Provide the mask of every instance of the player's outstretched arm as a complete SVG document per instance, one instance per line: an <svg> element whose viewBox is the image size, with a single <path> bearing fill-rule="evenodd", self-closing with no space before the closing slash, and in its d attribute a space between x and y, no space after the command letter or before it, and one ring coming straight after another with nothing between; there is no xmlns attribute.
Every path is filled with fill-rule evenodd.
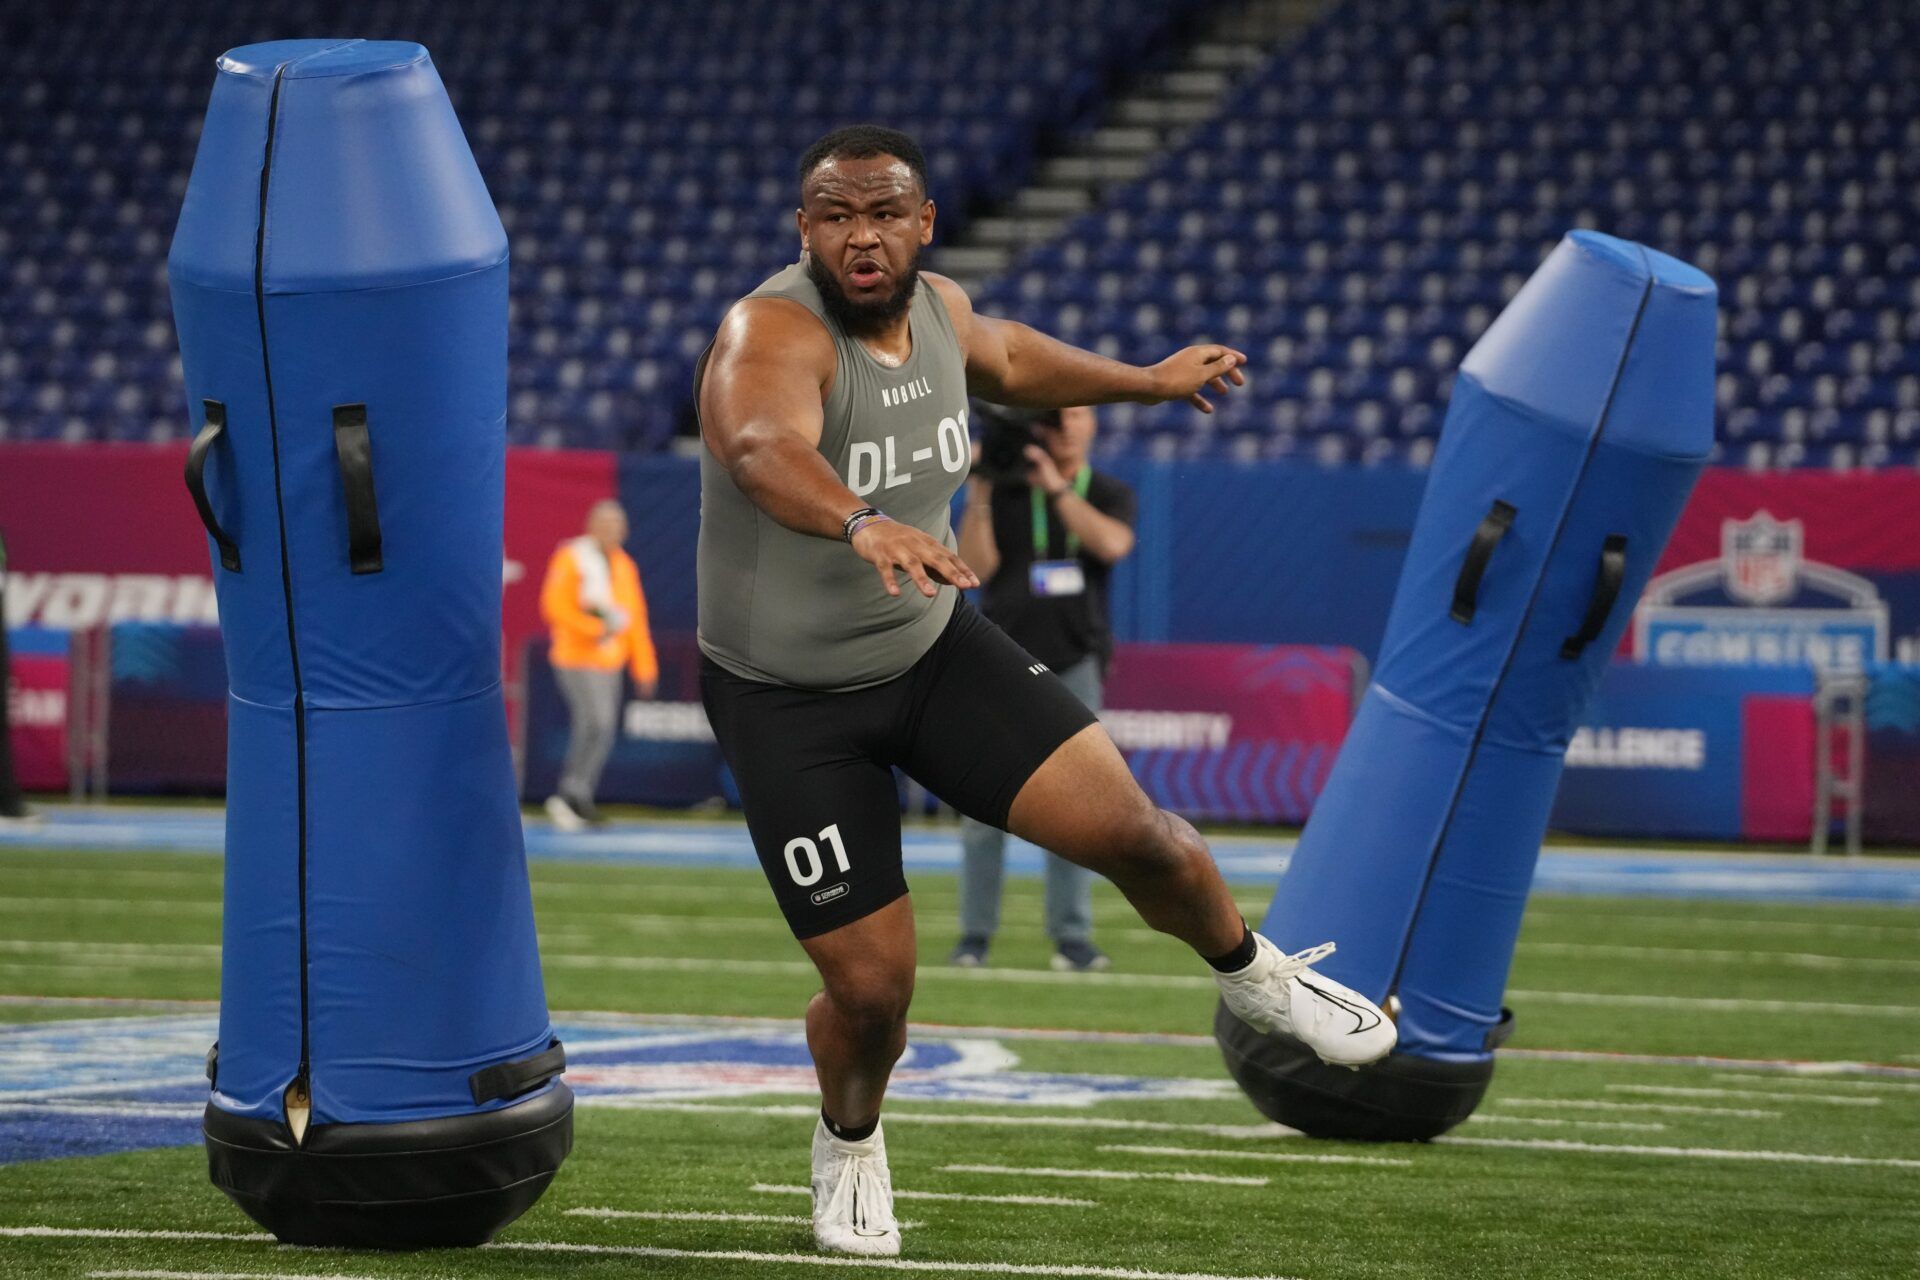
<svg viewBox="0 0 1920 1280"><path fill-rule="evenodd" d="M928 273L923 277L932 283L945 302L965 348L969 391L992 402L1032 408L1058 408L1129 401L1152 404L1183 398L1205 413L1213 412L1207 393L1226 394L1230 385L1244 385L1245 353L1215 343L1187 347L1152 366L1132 366L1068 345L1023 324L976 313L963 289L947 278Z"/></svg>
<svg viewBox="0 0 1920 1280"><path fill-rule="evenodd" d="M775 520L796 532L840 540L849 517L868 505L839 478L818 447L824 425L823 405L837 368L832 342L817 319L797 304L779 299L751 299L735 305L721 325L698 393L702 439L742 493ZM957 555L917 528L888 520L864 524L852 537L852 551L874 565L888 594L900 595L897 573L904 573L931 598L940 582L962 587L978 586L977 579Z"/></svg>

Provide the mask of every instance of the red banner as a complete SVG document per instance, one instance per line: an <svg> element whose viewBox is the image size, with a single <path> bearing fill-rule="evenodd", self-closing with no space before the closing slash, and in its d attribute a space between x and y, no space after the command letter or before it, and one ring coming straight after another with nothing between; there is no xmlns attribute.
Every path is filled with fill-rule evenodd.
<svg viewBox="0 0 1920 1280"><path fill-rule="evenodd" d="M1102 720L1144 788L1161 805L1191 815L1237 820L1302 822L1323 785L1348 727L1357 688L1357 653L1343 648L1292 645L1122 644L1104 693Z"/></svg>
<svg viewBox="0 0 1920 1280"><path fill-rule="evenodd" d="M69 660L60 644L37 645L32 652L11 654L11 678L7 686L9 736L18 786L28 791L59 791L68 786L67 737L69 683Z"/></svg>
<svg viewBox="0 0 1920 1280"><path fill-rule="evenodd" d="M539 591L549 559L559 542L581 534L589 506L601 499L618 497L615 455L600 451L551 451L512 449L507 458L503 626L506 662L511 665L528 637L546 631L539 614Z"/></svg>
<svg viewBox="0 0 1920 1280"><path fill-rule="evenodd" d="M1659 572L1722 556L1725 526L1764 511L1779 520L1798 520L1804 523L1804 542L1800 549L1807 561L1830 564L1867 575L1920 573L1920 470L1838 473L1816 470L1754 473L1719 467L1703 474L1659 563Z"/></svg>

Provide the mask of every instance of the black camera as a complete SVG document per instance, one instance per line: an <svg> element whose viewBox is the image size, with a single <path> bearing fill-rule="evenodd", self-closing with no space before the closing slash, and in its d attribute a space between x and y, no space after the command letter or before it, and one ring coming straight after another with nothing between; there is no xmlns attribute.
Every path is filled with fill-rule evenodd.
<svg viewBox="0 0 1920 1280"><path fill-rule="evenodd" d="M1059 428L1060 416L1057 410L1031 411L975 403L976 419L982 423L982 452L973 473L994 483L1023 482L1030 466L1024 450L1030 445L1046 445L1038 430L1042 427Z"/></svg>

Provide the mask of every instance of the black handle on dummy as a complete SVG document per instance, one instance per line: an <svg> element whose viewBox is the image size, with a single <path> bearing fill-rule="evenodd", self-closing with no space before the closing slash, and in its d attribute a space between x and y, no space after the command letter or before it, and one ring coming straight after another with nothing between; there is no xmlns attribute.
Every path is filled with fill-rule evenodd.
<svg viewBox="0 0 1920 1280"><path fill-rule="evenodd" d="M1559 655L1568 660L1578 658L1584 650L1600 633L1619 596L1625 579L1627 537L1615 534L1607 536L1603 544L1593 594L1579 630L1564 640Z"/></svg>
<svg viewBox="0 0 1920 1280"><path fill-rule="evenodd" d="M222 566L230 572L239 572L241 567L239 550L235 541L221 526L212 509L204 482L204 473L208 454L225 433L226 411L222 402L206 398L203 402L203 424L190 446L185 469L185 482L204 526L217 545Z"/></svg>
<svg viewBox="0 0 1920 1280"><path fill-rule="evenodd" d="M1514 506L1496 499L1476 530L1464 559L1455 585L1449 617L1463 624L1470 624L1476 611L1479 586L1495 548L1510 528L1517 514Z"/></svg>
<svg viewBox="0 0 1920 1280"><path fill-rule="evenodd" d="M377 573L383 569L382 542L372 468L370 437L365 403L334 406L332 415L336 452L343 488L348 523L350 571L355 575Z"/></svg>
<svg viewBox="0 0 1920 1280"><path fill-rule="evenodd" d="M547 1048L527 1058L484 1068L470 1076L470 1091L475 1104L480 1105L493 1100L514 1098L539 1087L566 1070L565 1052L561 1041L554 1037Z"/></svg>

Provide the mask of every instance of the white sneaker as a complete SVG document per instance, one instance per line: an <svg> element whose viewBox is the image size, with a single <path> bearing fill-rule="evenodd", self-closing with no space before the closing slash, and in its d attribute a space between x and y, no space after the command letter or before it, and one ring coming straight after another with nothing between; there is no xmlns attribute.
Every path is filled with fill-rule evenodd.
<svg viewBox="0 0 1920 1280"><path fill-rule="evenodd" d="M813 1226L817 1246L826 1251L873 1256L894 1257L900 1254L900 1231L894 1216L892 1191L882 1130L878 1127L867 1139L853 1143L834 1137L821 1119L817 1124L812 1143Z"/></svg>
<svg viewBox="0 0 1920 1280"><path fill-rule="evenodd" d="M545 802L545 810L556 829L564 833L577 833L585 830L588 824L572 807L564 797L556 794L549 797Z"/></svg>
<svg viewBox="0 0 1920 1280"><path fill-rule="evenodd" d="M1383 1058L1397 1043L1397 1029L1382 1010L1365 997L1307 966L1335 952L1331 941L1290 956L1280 951L1268 938L1255 933L1256 957L1244 970L1214 974L1229 1011L1261 1033L1284 1032L1303 1042L1327 1064L1355 1067Z"/></svg>

